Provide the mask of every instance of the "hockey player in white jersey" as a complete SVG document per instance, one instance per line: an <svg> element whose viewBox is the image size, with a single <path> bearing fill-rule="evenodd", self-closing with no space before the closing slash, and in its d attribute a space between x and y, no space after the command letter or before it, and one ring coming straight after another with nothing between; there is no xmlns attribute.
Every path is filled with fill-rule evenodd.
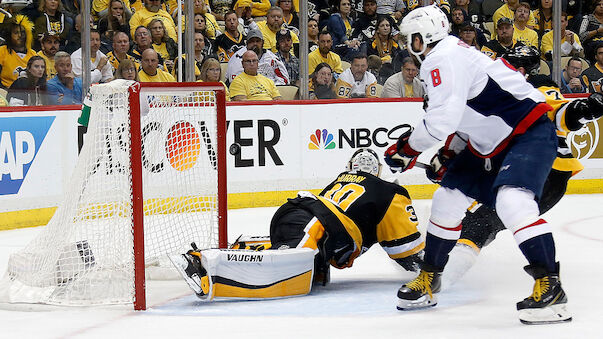
<svg viewBox="0 0 603 339"><path fill-rule="evenodd" d="M553 108L545 103L545 96L525 81L524 77L501 59L494 61L448 34L449 24L446 16L436 5L414 9L402 20L401 33L406 36L409 50L422 61L420 76L425 83L428 102L425 116L412 133L406 133L385 152L386 161L392 170L405 171L414 165L419 154L452 134L466 146L450 163L438 189L434 194L430 218L427 229L424 263L418 277L400 288L398 292L398 309L405 310L434 306L441 286L441 274L448 260L448 256L460 235L465 212L474 200L495 208L503 224L512 231L516 241L529 264L525 269L535 280L532 295L517 303L520 321L530 324L548 323L572 320L566 306L567 298L559 280L559 264L555 259L555 246L550 225L540 217L537 202L556 155L557 143L554 124L544 114Z"/></svg>

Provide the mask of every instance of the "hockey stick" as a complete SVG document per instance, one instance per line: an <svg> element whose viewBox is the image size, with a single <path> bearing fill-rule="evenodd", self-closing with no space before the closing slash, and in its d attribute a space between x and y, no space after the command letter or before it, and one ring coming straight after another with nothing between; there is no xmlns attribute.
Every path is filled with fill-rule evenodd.
<svg viewBox="0 0 603 339"><path fill-rule="evenodd" d="M414 166L420 168L427 170L432 170L432 166L428 164L421 162L419 162L417 161Z"/></svg>

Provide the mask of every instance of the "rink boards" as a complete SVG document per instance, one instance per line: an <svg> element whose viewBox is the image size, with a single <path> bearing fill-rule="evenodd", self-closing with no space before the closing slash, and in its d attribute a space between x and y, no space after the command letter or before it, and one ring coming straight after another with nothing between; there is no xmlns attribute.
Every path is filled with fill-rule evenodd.
<svg viewBox="0 0 603 339"><path fill-rule="evenodd" d="M240 145L239 152L227 153L229 208L277 206L300 190L318 191L342 171L351 154L359 147L369 147L381 154L405 129L403 124L416 125L424 113L421 100L412 99L350 100L306 101L301 105L299 101L259 103L228 103L227 108L227 146L234 144ZM77 118L81 112L78 106L48 107L34 108L4 108L0 110L0 215L0 230L46 224L52 215L66 187L71 184L69 179L77 159ZM603 144L600 133L603 124L599 122L572 134L567 142L586 169L571 180L567 193L603 193ZM415 199L430 198L436 187L427 180L421 169L413 169L396 177L407 188ZM428 163L431 155L427 152L419 160ZM382 174L392 176L385 167Z"/></svg>

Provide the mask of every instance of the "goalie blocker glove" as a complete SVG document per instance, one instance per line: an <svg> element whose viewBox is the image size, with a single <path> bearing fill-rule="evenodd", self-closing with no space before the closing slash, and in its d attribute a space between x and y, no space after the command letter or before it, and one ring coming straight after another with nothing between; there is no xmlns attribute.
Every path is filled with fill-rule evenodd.
<svg viewBox="0 0 603 339"><path fill-rule="evenodd" d="M397 142L389 147L385 152L384 157L385 162L393 173L398 172L403 172L413 167L416 162L420 152L415 151L409 144L408 141L413 130L412 126L406 125L409 129L399 137Z"/></svg>
<svg viewBox="0 0 603 339"><path fill-rule="evenodd" d="M596 92L585 99L578 99L568 103L565 113L565 121L567 128L571 131L579 130L583 126L590 121L600 118L603 114L603 94Z"/></svg>

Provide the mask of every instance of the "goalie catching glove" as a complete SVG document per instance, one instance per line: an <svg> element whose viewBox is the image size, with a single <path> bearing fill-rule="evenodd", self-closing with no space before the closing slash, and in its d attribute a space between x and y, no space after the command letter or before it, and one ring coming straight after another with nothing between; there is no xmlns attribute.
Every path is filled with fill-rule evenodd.
<svg viewBox="0 0 603 339"><path fill-rule="evenodd" d="M420 152L415 151L409 144L408 141L413 130L412 126L406 125L408 130L399 137L397 142L389 147L384 154L385 161L393 173L398 172L403 172L413 167L416 162Z"/></svg>
<svg viewBox="0 0 603 339"><path fill-rule="evenodd" d="M590 121L600 118L603 114L603 94L596 92L591 94L588 98L582 99L576 99L568 104L565 113L565 121L567 128L571 131L579 130L584 125Z"/></svg>

